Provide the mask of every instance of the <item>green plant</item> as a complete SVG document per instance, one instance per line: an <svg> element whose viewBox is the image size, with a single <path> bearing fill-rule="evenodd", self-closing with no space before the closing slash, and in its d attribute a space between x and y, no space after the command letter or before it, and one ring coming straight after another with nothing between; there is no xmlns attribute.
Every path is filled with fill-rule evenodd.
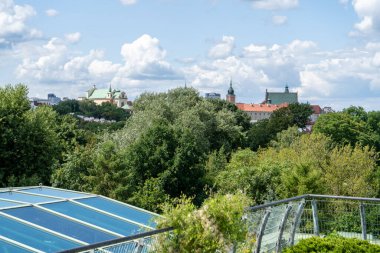
<svg viewBox="0 0 380 253"><path fill-rule="evenodd" d="M380 245L371 244L367 241L354 238L346 238L333 234L324 238L314 237L302 240L296 245L292 247L283 250L284 253L294 253L317 252L349 253L369 253L380 252Z"/></svg>

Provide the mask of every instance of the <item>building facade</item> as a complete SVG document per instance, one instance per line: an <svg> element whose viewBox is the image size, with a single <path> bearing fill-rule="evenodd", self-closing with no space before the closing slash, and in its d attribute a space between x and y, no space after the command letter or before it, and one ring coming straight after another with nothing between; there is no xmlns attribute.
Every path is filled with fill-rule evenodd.
<svg viewBox="0 0 380 253"><path fill-rule="evenodd" d="M250 122L252 123L256 123L257 121L270 118L270 117L274 111L280 108L287 107L288 105L287 103L279 104L280 105L266 104L254 104L236 103L236 106L241 110L245 112L251 118Z"/></svg>
<svg viewBox="0 0 380 253"><path fill-rule="evenodd" d="M221 99L221 97L220 93L205 93L205 98L208 99Z"/></svg>
<svg viewBox="0 0 380 253"><path fill-rule="evenodd" d="M277 105L285 103L291 104L292 103L298 103L298 93L296 92L290 92L289 89L288 85L285 86L285 91L283 92L268 92L266 89L265 99L263 103L266 104L272 104Z"/></svg>
<svg viewBox="0 0 380 253"><path fill-rule="evenodd" d="M128 107L127 109L129 109L130 105L129 105L126 93L123 91L118 90L114 89L112 91L111 84L108 89L99 89L94 85L91 89L87 91L86 98L86 99L90 100L99 105L106 102L112 103L119 107L123 108Z"/></svg>

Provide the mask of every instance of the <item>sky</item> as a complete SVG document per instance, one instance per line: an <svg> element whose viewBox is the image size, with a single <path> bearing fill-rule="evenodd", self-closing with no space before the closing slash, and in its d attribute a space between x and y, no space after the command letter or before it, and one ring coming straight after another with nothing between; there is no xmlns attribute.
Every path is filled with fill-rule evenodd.
<svg viewBox="0 0 380 253"><path fill-rule="evenodd" d="M202 96L207 92L218 92L224 98L232 79L237 102L258 103L264 101L265 91L283 91L286 84L292 91L297 92L300 101L340 110L352 105L361 106L368 110L380 110L380 0L132 0L0 0L0 85L23 83L29 87L29 96L45 98L49 92L61 97L78 98L95 84L99 88L112 88L124 90L131 101L144 92L164 92L170 89L187 86L196 88Z"/></svg>

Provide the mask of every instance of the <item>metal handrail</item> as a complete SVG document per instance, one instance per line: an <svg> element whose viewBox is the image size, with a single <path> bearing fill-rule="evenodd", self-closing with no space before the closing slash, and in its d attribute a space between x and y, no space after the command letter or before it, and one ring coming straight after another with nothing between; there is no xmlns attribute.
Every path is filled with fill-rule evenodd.
<svg viewBox="0 0 380 253"><path fill-rule="evenodd" d="M267 203L260 205L250 207L246 208L246 211L252 211L257 210L276 205L283 204L288 202L295 201L302 199L311 198L323 198L330 199L351 200L361 201L376 202L380 202L380 198L372 198L360 197L340 196L329 195L311 194L307 194L299 196L298 196L280 200Z"/></svg>

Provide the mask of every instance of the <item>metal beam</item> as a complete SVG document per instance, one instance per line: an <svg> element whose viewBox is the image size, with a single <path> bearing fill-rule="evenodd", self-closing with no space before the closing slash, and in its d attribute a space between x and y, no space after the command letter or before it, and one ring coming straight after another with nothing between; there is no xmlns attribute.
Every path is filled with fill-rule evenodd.
<svg viewBox="0 0 380 253"><path fill-rule="evenodd" d="M259 232L257 236L256 244L256 248L254 252L256 253L260 253L262 238L263 237L267 222L268 222L269 217L271 213L271 208L267 208L264 215L259 231Z"/></svg>
<svg viewBox="0 0 380 253"><path fill-rule="evenodd" d="M313 224L314 231L314 235L319 236L320 231L319 230L319 226L318 213L317 204L316 200L312 200L311 202L312 208Z"/></svg>
<svg viewBox="0 0 380 253"><path fill-rule="evenodd" d="M281 243L282 237L285 227L287 219L292 208L291 204L290 206L289 204L286 209L283 217L280 224L279 229L279 233L278 238L276 244L276 253L280 253L281 251Z"/></svg>
<svg viewBox="0 0 380 253"><path fill-rule="evenodd" d="M301 216L302 216L305 204L305 200L303 198L299 204L296 212L295 217L293 221L290 236L289 241L289 245L292 246L294 245L296 231L299 225Z"/></svg>
<svg viewBox="0 0 380 253"><path fill-rule="evenodd" d="M362 238L363 240L367 240L367 231L366 220L365 209L365 205L366 204L362 203L360 205L360 215L362 231Z"/></svg>

